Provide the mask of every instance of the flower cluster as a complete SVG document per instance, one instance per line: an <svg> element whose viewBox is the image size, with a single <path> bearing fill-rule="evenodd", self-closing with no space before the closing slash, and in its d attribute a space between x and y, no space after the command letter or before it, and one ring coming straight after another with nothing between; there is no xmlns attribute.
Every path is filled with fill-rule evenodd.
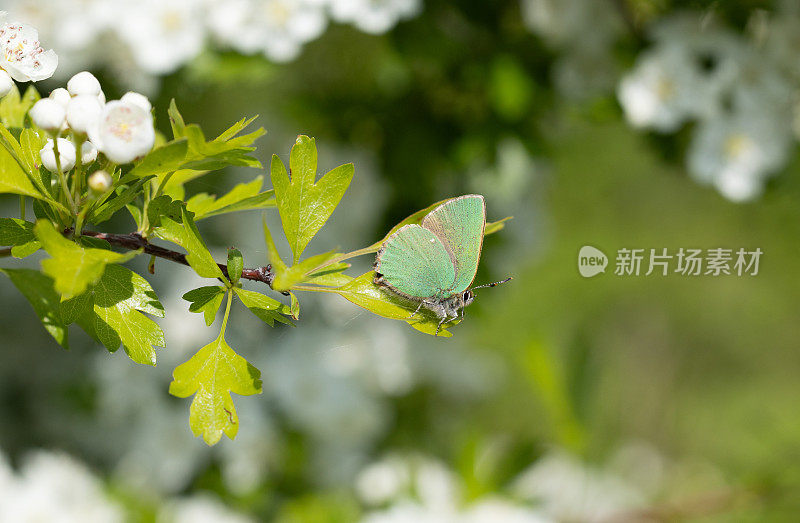
<svg viewBox="0 0 800 523"><path fill-rule="evenodd" d="M82 69L92 69L106 64L124 74L129 85L146 86L148 82L141 80L173 72L200 54L209 38L224 47L246 54L262 53L269 59L276 62L291 61L298 56L304 44L319 37L325 30L329 21L351 24L360 30L371 33L384 33L401 20L414 16L421 9L421 0L176 0L166 2L159 0L121 0L113 2L98 0L11 0L9 11L39 28L62 54L68 55L68 61L62 64L61 72L70 74Z"/></svg>
<svg viewBox="0 0 800 523"><path fill-rule="evenodd" d="M800 74L795 55L786 51L793 48L791 35L800 34L800 18L787 16L763 25L758 38L742 36L699 16L683 15L659 21L652 30L653 45L640 55L635 66L618 84L618 97L631 126L661 133L674 133L688 123L696 122L687 154L687 168L698 182L712 185L724 196L733 201L751 200L761 194L766 180L786 163L792 143L792 125L797 109L794 103L794 87Z"/></svg>
<svg viewBox="0 0 800 523"><path fill-rule="evenodd" d="M38 31L33 27L17 22L6 22L7 15L6 11L0 11L0 97L4 96L13 89L14 81L23 82L44 80L51 77L54 73L58 64L58 57L52 49L45 52L40 43Z"/></svg>
<svg viewBox="0 0 800 523"><path fill-rule="evenodd" d="M98 151L114 164L126 164L142 157L154 147L155 135L150 102L141 94L129 92L120 99L107 103L99 82L91 73L81 72L70 79L66 87L53 90L49 97L37 101L29 113L33 123L51 135L40 152L42 166L54 173L65 173L73 169L80 159L80 166L88 167L98 158ZM95 186L110 186L109 180L101 180L103 171L98 171L90 179ZM76 146L80 143L80 153Z"/></svg>

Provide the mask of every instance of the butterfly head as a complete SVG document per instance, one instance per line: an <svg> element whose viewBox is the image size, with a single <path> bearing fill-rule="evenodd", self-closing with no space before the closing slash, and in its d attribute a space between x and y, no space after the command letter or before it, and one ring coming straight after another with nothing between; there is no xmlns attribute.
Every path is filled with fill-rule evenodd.
<svg viewBox="0 0 800 523"><path fill-rule="evenodd" d="M463 306L465 307L471 304L474 300L474 294L471 290L467 290L463 292L462 297Z"/></svg>

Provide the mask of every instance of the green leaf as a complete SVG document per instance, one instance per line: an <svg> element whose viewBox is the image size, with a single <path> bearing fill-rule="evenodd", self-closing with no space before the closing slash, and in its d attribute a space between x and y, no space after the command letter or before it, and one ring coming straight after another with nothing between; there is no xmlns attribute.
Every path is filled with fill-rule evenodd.
<svg viewBox="0 0 800 523"><path fill-rule="evenodd" d="M206 286L191 290L183 295L183 299L191 303L189 310L194 313L203 312L205 323L209 326L213 323L225 295L225 288L220 286Z"/></svg>
<svg viewBox="0 0 800 523"><path fill-rule="evenodd" d="M261 192L263 178L259 176L250 182L237 185L230 192L219 198L203 193L198 194L189 199L187 203L187 209L195 213L195 221L205 218L232 212L272 207L276 205L273 190Z"/></svg>
<svg viewBox="0 0 800 523"><path fill-rule="evenodd" d="M378 285L373 282L375 275L374 271L370 271L352 280L343 286L334 290L339 294L352 303L383 317L406 321L413 327L422 332L433 335L436 333L439 320L435 315L423 307L411 318L412 313L416 310L418 303L405 299ZM442 325L438 335L448 337L453 335L446 329L460 322L460 318Z"/></svg>
<svg viewBox="0 0 800 523"><path fill-rule="evenodd" d="M506 221L513 219L514 218L510 216L494 222L486 223L484 232L484 236L492 234L504 229Z"/></svg>
<svg viewBox="0 0 800 523"><path fill-rule="evenodd" d="M123 183L128 183L134 179L152 175L157 176L176 171L187 161L188 141L185 139L177 139L153 150L138 163L125 175L121 181Z"/></svg>
<svg viewBox="0 0 800 523"><path fill-rule="evenodd" d="M33 105L40 99L40 95L33 86L29 86L24 95L22 97L15 83L11 91L4 97L0 101L0 121L2 125L8 128L23 128L25 123L25 116Z"/></svg>
<svg viewBox="0 0 800 523"><path fill-rule="evenodd" d="M299 320L300 310L300 304L298 299L295 294L290 292L290 300L291 302L290 307L290 311L291 317L295 320Z"/></svg>
<svg viewBox="0 0 800 523"><path fill-rule="evenodd" d="M157 236L165 240L179 245L187 251L187 261L199 276L210 278L219 278L225 280L223 273L204 243L194 222L186 209L182 207L182 224L166 217L161 217L162 225L153 230Z"/></svg>
<svg viewBox="0 0 800 523"><path fill-rule="evenodd" d="M228 262L227 266L229 279L234 285L240 280L244 264L243 257L240 251L234 248L229 248L228 253Z"/></svg>
<svg viewBox="0 0 800 523"><path fill-rule="evenodd" d="M317 164L317 151L314 140L306 136L299 136L290 153L290 175L277 155L272 156L271 177L285 234L294 254L294 264L298 261L303 251L314 236L330 217L332 213L341 200L353 177L354 169L353 164L345 164L330 171L315 183Z"/></svg>
<svg viewBox="0 0 800 523"><path fill-rule="evenodd" d="M277 291L281 292L291 290L294 286L307 281L311 277L309 273L340 254L334 251L324 253L310 257L290 267L279 270L273 264L273 269L275 272L275 277L272 283L272 288ZM334 266L341 271L350 266L347 264L336 264L333 266L323 268L325 271ZM318 273L317 275L323 275Z"/></svg>
<svg viewBox="0 0 800 523"><path fill-rule="evenodd" d="M294 325L291 321L284 317L291 315L290 308L284 304L270 297L257 292L239 288L234 288L235 293L246 307L256 316L271 326L274 326L275 321L285 324Z"/></svg>
<svg viewBox="0 0 800 523"><path fill-rule="evenodd" d="M233 350L226 342L222 332L218 338L202 348L188 361L177 367L172 374L174 379L169 388L169 392L178 397L184 398L194 395L190 410L190 426L195 436L201 435L208 445L215 445L221 438L223 433L234 440L239 428L238 416L230 393L249 395L258 394L262 392L261 373Z"/></svg>
<svg viewBox="0 0 800 523"><path fill-rule="evenodd" d="M173 100L168 111L175 139L186 138L188 142L188 151L186 161L182 168L196 170L215 170L231 165L245 166L261 168L261 163L250 154L255 150L252 143L266 132L263 128L242 136L236 136L255 119L239 121L214 140L207 141L200 127L194 124L186 125Z"/></svg>
<svg viewBox="0 0 800 523"><path fill-rule="evenodd" d="M68 349L68 323L62 317L60 305L60 297L53 287L53 280L39 271L28 269L0 269L26 298L30 303L45 328L61 346Z"/></svg>
<svg viewBox="0 0 800 523"><path fill-rule="evenodd" d="M85 294L62 303L62 309L65 315L77 318L78 323L93 337L102 343L111 352L115 352L122 343L126 352L133 361L141 364L156 365L155 347L165 347L164 334L157 324L142 313L160 317L164 317L164 310L148 282L143 277L122 266L108 264L100 280Z"/></svg>
<svg viewBox="0 0 800 523"><path fill-rule="evenodd" d="M34 224L20 219L4 218L0 218L0 246L12 246L11 255L17 258L23 258L37 251L41 246L34 233Z"/></svg>
<svg viewBox="0 0 800 523"><path fill-rule="evenodd" d="M103 274L108 264L122 263L129 260L137 255L138 251L122 254L107 250L94 248L84 248L65 238L55 229L53 225L45 220L41 220L34 226L34 232L44 249L53 257L42 261L43 272L55 279L55 289L66 299L82 294L88 287L98 281Z"/></svg>
<svg viewBox="0 0 800 523"><path fill-rule="evenodd" d="M141 192L141 187L154 177L149 176L140 179L131 185L124 188L113 198L106 201L93 212L90 217L90 221L95 224L101 223L111 218L114 214L136 198Z"/></svg>
<svg viewBox="0 0 800 523"><path fill-rule="evenodd" d="M181 223L183 219L183 210L185 206L184 202L177 200L173 200L169 195L162 195L151 200L147 209L148 219L151 226L156 227L160 227L162 223L162 218L166 217L176 222Z"/></svg>
<svg viewBox="0 0 800 523"><path fill-rule="evenodd" d="M41 164L40 152L46 143L47 137L43 131L38 131L30 128L26 128L21 131L19 142L21 150L21 155L23 160L27 165L28 173L38 173Z"/></svg>
<svg viewBox="0 0 800 523"><path fill-rule="evenodd" d="M21 147L5 127L0 126L0 141L4 147L0 147L0 193L10 193L28 196L39 199L50 199L33 185L29 176L23 168L28 166L19 165L21 161L24 165L24 155Z"/></svg>
<svg viewBox="0 0 800 523"><path fill-rule="evenodd" d="M285 272L287 268L286 264L281 259L276 247L272 236L264 217L262 220L267 254L267 258L272 268L276 275L279 273Z"/></svg>

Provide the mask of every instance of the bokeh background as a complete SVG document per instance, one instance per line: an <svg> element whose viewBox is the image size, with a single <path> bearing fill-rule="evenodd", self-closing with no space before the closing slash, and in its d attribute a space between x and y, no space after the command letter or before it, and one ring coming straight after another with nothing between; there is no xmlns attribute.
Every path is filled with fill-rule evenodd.
<svg viewBox="0 0 800 523"><path fill-rule="evenodd" d="M56 346L11 283L0 278L0 521L273 521L296 522L796 521L800 503L800 387L798 241L800 234L800 104L800 9L792 0L513 0L496 2L425 0L4 0L11 18L38 26L43 44L62 58L56 79L37 85L45 94L84 68L100 76L110 100L133 88L151 96L159 128L167 130L166 108L173 97L186 118L212 135L242 117L256 114L267 131L256 154L265 163L273 152L285 160L297 133L317 137L322 171L352 160L356 176L340 208L309 248L354 250L377 240L399 219L444 197L473 192L485 194L490 220L514 215L503 231L486 239L478 283L514 276L513 283L481 292L452 339L435 339L354 307L337 296L300 296L304 315L296 328L268 327L243 310L233 309L228 342L264 373L263 395L236 399L242 425L237 439L209 448L189 432L188 402L167 395L172 369L215 335L179 296L202 282L183 267L158 264L153 284L168 312L161 324L169 341L156 368L137 366L122 353L110 354L77 331L69 353ZM764 252L757 276L614 276L613 257L619 248L682 248L759 248ZM201 229L220 260L230 244L243 251L248 266L266 263L259 212L213 219ZM602 248L612 259L608 272L586 280L577 271L577 252L584 244ZM233 169L190 183L194 192L218 192L263 172ZM3 198L4 215L15 216L16 198ZM125 233L134 225L120 218L109 227ZM358 259L353 274L372 262Z"/></svg>

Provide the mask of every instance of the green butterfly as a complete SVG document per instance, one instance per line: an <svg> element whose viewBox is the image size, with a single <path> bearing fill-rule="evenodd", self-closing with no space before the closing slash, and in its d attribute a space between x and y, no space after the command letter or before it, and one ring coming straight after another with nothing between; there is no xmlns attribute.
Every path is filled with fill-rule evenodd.
<svg viewBox="0 0 800 523"><path fill-rule="evenodd" d="M401 227L385 241L378 252L374 266L376 274L374 282L405 298L420 302L412 317L423 307L433 312L440 319L436 332L436 336L444 323L463 316L463 309L474 301L473 289L493 287L512 278L470 289L476 274L482 248L486 218L484 197L480 195L463 195L449 200L436 207L419 224L411 224Z"/></svg>

